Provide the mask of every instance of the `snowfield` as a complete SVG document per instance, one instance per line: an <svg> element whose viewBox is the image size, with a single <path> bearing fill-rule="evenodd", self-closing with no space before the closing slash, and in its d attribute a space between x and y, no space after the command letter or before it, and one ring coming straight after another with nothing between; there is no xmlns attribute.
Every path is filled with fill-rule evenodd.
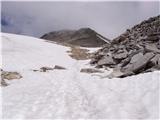
<svg viewBox="0 0 160 120"><path fill-rule="evenodd" d="M150 73L141 74L136 76L127 77L122 79L119 78L111 79L106 78L102 79L98 76L93 76L92 74L82 73L80 71L81 67L82 68L92 67L88 64L88 60L81 61L75 60L70 57L66 51L71 48L55 44L43 41L44 40L31 37L16 35L12 34L2 33L2 57L3 62L2 69L6 71L15 71L20 73L23 77L23 78L17 80L7 81L10 84L6 87L1 87L2 101L1 100L2 108L2 118L5 119L71 119L159 119L159 88L160 72L158 71ZM33 69L38 69L45 66L53 67L56 65L64 66L67 70L54 70L46 72L34 72ZM104 73L100 75L108 74L109 70Z"/></svg>

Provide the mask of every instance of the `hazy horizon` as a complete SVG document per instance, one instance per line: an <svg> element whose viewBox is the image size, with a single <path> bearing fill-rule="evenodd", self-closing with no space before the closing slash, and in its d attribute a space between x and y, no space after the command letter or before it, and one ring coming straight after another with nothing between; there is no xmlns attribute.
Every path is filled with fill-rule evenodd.
<svg viewBox="0 0 160 120"><path fill-rule="evenodd" d="M11 33L27 35L37 37L39 37L46 33L53 31L61 30L66 29L79 29L84 27L88 27L94 30L108 38L112 39L116 37L122 33L127 29L139 23L144 20L148 19L150 17L157 16L159 13L159 1L149 2L142 1L140 2L137 1L133 2L109 2L104 2L1 2L1 18L2 32L6 32Z"/></svg>

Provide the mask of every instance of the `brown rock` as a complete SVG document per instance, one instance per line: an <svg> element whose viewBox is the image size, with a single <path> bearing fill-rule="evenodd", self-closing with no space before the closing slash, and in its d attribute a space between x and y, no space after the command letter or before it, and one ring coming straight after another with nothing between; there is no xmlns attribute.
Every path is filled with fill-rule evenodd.
<svg viewBox="0 0 160 120"><path fill-rule="evenodd" d="M83 68L79 71L85 73L103 73L103 71L97 69L91 68Z"/></svg>
<svg viewBox="0 0 160 120"><path fill-rule="evenodd" d="M49 70L53 70L53 68L49 67L41 67L40 70L40 72L45 72Z"/></svg>
<svg viewBox="0 0 160 120"><path fill-rule="evenodd" d="M2 71L1 77L3 81L5 79L10 80L23 78L22 77L18 72L12 72Z"/></svg>
<svg viewBox="0 0 160 120"><path fill-rule="evenodd" d="M3 79L1 79L0 86L4 86L2 87L8 86L8 82L7 84L6 81Z"/></svg>
<svg viewBox="0 0 160 120"><path fill-rule="evenodd" d="M55 65L54 69L65 70L67 68L57 65Z"/></svg>

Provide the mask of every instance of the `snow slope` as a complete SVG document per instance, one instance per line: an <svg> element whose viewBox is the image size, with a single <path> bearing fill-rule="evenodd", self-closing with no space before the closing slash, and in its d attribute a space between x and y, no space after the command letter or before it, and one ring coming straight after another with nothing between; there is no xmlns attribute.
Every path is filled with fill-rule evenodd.
<svg viewBox="0 0 160 120"><path fill-rule="evenodd" d="M1 88L2 98L2 118L7 119L35 119L33 118L42 119L52 119L56 118L67 119L79 119L77 118L86 119L148 119L159 119L159 82L160 72L147 73L121 79L117 78L113 79L101 78L97 76L92 76L91 74L81 73L79 72L81 68L90 67L87 60L83 61L78 61L71 58L66 51L70 49L70 48L43 41L45 40L29 37L10 34L2 33L2 52L3 62L2 69L8 71L17 71L24 77L19 80L6 81L11 85ZM54 65L59 65L63 66L67 68L67 70L55 70L47 72L33 72L32 69L38 69L43 66L54 67ZM108 74L107 70L104 74Z"/></svg>

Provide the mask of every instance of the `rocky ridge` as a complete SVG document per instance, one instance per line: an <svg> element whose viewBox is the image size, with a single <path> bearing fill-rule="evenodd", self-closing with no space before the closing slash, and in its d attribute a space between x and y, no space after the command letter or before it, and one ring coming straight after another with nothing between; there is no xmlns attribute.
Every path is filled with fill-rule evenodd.
<svg viewBox="0 0 160 120"><path fill-rule="evenodd" d="M149 20L145 20L139 24L135 25L133 28L125 30L127 31L123 33L123 34L112 40L111 44L106 45L95 53L93 58L90 63L95 66L99 68L104 67L108 67L113 68L113 73L108 77L124 77L141 73L149 72L157 70L160 70L160 16L156 16L148 19Z"/></svg>
<svg viewBox="0 0 160 120"><path fill-rule="evenodd" d="M43 39L44 39L58 43L63 44L74 45L84 47L99 47L107 43L109 44L110 42L110 40L104 37L93 30L89 28L82 28L78 30L64 30L51 32L46 34L41 37Z"/></svg>

